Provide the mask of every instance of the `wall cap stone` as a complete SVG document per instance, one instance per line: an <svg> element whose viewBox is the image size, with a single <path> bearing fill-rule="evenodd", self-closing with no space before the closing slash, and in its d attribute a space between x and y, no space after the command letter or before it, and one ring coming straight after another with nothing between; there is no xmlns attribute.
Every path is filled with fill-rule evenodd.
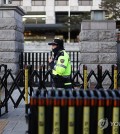
<svg viewBox="0 0 120 134"><path fill-rule="evenodd" d="M24 10L20 7L16 6L9 6L3 5L5 6L0 6L0 10L14 10L22 16L24 16L26 14Z"/></svg>

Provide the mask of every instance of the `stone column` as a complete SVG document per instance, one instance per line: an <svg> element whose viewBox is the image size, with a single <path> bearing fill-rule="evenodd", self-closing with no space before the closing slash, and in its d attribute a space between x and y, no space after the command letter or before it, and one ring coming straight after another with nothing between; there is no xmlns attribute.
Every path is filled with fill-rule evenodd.
<svg viewBox="0 0 120 134"><path fill-rule="evenodd" d="M9 69L12 69L14 74L15 73L18 71L19 65L19 55L23 50L23 46L24 38L23 34L24 30L24 26L22 22L22 17L25 13L24 12L21 8L14 6L1 6L0 9L0 64L7 64Z"/></svg>
<svg viewBox="0 0 120 134"><path fill-rule="evenodd" d="M81 62L82 64L86 64L88 66L88 70L89 70L93 69L96 73L97 71L97 66L98 64L102 65L103 69L103 71L106 70L106 69L111 71L111 65L117 63L117 54L116 37L116 26L115 21L103 20L99 21L83 21L81 27L80 39L81 41L80 47L81 55Z"/></svg>
<svg viewBox="0 0 120 134"><path fill-rule="evenodd" d="M53 0L46 0L46 24L55 24L55 14L54 9L55 11L54 7L55 9L55 1Z"/></svg>

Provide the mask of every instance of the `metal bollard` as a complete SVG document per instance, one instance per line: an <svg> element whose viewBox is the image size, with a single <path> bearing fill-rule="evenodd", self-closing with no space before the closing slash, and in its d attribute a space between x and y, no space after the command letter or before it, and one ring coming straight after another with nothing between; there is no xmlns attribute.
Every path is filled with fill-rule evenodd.
<svg viewBox="0 0 120 134"><path fill-rule="evenodd" d="M75 98L75 134L81 134L82 132L82 127L83 119L82 121L83 113L83 100L81 96L80 95L79 91L73 91L73 95Z"/></svg>
<svg viewBox="0 0 120 134"><path fill-rule="evenodd" d="M99 91L100 90L93 90L93 91L95 95L98 99L97 102L98 110L97 115L98 113L97 118L97 124L98 122L97 129L97 134L104 134L104 130L102 129L101 128L101 124L99 124L99 121L102 119L104 119L104 109L105 99L104 99Z"/></svg>
<svg viewBox="0 0 120 134"><path fill-rule="evenodd" d="M46 91L42 90L38 98L38 134L45 134L45 99L44 92Z"/></svg>
<svg viewBox="0 0 120 134"><path fill-rule="evenodd" d="M55 95L53 99L53 134L60 134L60 102L59 93L57 89L55 92Z"/></svg>
<svg viewBox="0 0 120 134"><path fill-rule="evenodd" d="M117 70L117 66L114 66L114 89L117 89L117 77L118 71Z"/></svg>
<svg viewBox="0 0 120 134"><path fill-rule="evenodd" d="M118 122L120 122L120 108L119 108L120 107L120 90L118 89L118 90L114 90L115 93L118 99L117 101L119 101L117 102L117 105L116 104L114 104L114 107L115 107L115 105L116 105L116 107L119 109L118 112L119 112L119 116L117 117L118 118ZM118 131L120 133L120 127L118 127ZM113 130L115 130L114 128ZM116 103L114 102L114 103ZM118 105L119 105L119 106ZM118 117L119 117L119 118ZM115 119L114 119L115 120Z"/></svg>
<svg viewBox="0 0 120 134"><path fill-rule="evenodd" d="M80 90L80 95L84 98L83 103L83 132L81 133L86 134L90 134L90 99L87 94L86 91L82 90Z"/></svg>
<svg viewBox="0 0 120 134"><path fill-rule="evenodd" d="M28 66L25 66L25 113L28 114Z"/></svg>
<svg viewBox="0 0 120 134"><path fill-rule="evenodd" d="M97 132L97 128L98 124L97 119L97 98L94 94L93 90L89 90L91 89L87 90L86 89L87 95L90 99L90 126L89 124L90 128L90 134L96 134Z"/></svg>
<svg viewBox="0 0 120 134"><path fill-rule="evenodd" d="M69 91L68 105L68 134L74 134L75 128L75 109L74 104L75 106L75 100L73 96L72 91Z"/></svg>
<svg viewBox="0 0 120 134"><path fill-rule="evenodd" d="M84 65L83 67L83 71L84 77L83 75L84 79L84 89L86 90L88 85L87 78L87 66Z"/></svg>
<svg viewBox="0 0 120 134"><path fill-rule="evenodd" d="M109 94L107 90L99 90L101 93L102 97L106 98L105 99L105 111L104 118L107 125L106 126L104 129L104 134L111 134L112 133L112 129L109 123L110 123L111 120L112 122L112 98Z"/></svg>
<svg viewBox="0 0 120 134"><path fill-rule="evenodd" d="M30 134L38 134L38 111L37 107L38 109L37 104L37 98L35 93L31 98L30 96L30 113L29 117L30 115L29 119L28 132Z"/></svg>
<svg viewBox="0 0 120 134"><path fill-rule="evenodd" d="M113 98L113 105L112 118L112 123L114 123L110 125L112 125L112 134L119 134L119 125L117 125L116 126L116 122L118 124L119 122L119 113L120 115L119 108L119 96L118 98L114 90L110 91L112 90L108 90L109 95Z"/></svg>
<svg viewBox="0 0 120 134"><path fill-rule="evenodd" d="M45 134L52 134L53 122L53 101L54 91L53 90L49 90L46 97L46 102L45 115Z"/></svg>
<svg viewBox="0 0 120 134"><path fill-rule="evenodd" d="M68 120L68 113L67 100L66 91L64 90L62 91L61 102L60 115L60 133L63 134L67 134L68 132L68 128L67 130L68 124L67 126Z"/></svg>

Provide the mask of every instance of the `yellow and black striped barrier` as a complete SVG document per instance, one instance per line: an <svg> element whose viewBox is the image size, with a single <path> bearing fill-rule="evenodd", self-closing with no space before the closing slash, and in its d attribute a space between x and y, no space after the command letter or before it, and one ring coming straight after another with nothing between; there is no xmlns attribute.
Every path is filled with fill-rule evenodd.
<svg viewBox="0 0 120 134"><path fill-rule="evenodd" d="M96 90L86 90L81 90L68 91L64 90L62 91L56 90L49 90L47 91L41 90L39 95L38 97L35 95L30 98L30 113L29 124L29 128L28 132L31 134L109 134L119 134L120 114L119 108L120 104L120 90L106 90L102 89Z"/></svg>
<svg viewBox="0 0 120 134"><path fill-rule="evenodd" d="M118 73L117 68L117 66L114 66L114 89L115 89L119 88L116 86L118 85L117 82L118 82L117 77Z"/></svg>
<svg viewBox="0 0 120 134"><path fill-rule="evenodd" d="M25 66L25 113L28 114L28 66Z"/></svg>
<svg viewBox="0 0 120 134"><path fill-rule="evenodd" d="M84 83L84 89L86 90L88 85L87 78L87 66L84 65L83 67L83 71Z"/></svg>

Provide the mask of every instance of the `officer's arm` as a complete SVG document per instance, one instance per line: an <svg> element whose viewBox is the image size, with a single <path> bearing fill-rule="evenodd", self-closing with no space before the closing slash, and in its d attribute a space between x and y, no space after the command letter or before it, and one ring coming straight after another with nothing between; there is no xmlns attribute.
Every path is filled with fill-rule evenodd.
<svg viewBox="0 0 120 134"><path fill-rule="evenodd" d="M55 66L55 69L58 74L62 75L64 73L68 63L68 58L66 58L63 56L59 56L58 60Z"/></svg>

